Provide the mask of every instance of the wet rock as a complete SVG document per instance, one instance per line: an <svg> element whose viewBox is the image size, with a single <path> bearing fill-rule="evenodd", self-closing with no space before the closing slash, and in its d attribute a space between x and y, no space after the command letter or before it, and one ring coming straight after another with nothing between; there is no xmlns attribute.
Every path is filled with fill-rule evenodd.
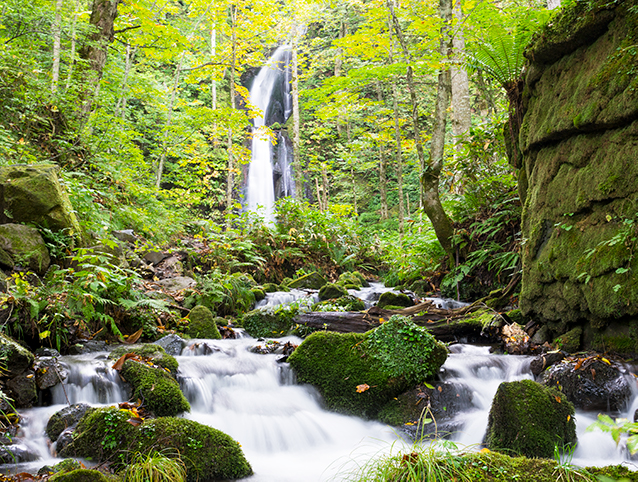
<svg viewBox="0 0 638 482"><path fill-rule="evenodd" d="M551 366L543 375L542 383L547 386L560 389L576 408L586 410L599 411L621 411L625 409L631 395L631 389L627 380L619 368L599 356L594 357L581 358Z"/></svg>
<svg viewBox="0 0 638 482"><path fill-rule="evenodd" d="M558 337L554 340L554 344L559 348L569 353L577 352L581 345L582 335L583 331L581 327L577 327Z"/></svg>
<svg viewBox="0 0 638 482"><path fill-rule="evenodd" d="M40 275L44 275L50 264L50 259L48 250L40 233L34 228L28 226L17 224L4 224L0 226L0 248L4 250L20 265Z"/></svg>
<svg viewBox="0 0 638 482"><path fill-rule="evenodd" d="M561 361L565 358L565 354L560 351L553 351L538 356L531 361L530 365L530 369L535 376L540 375L544 370L553 365Z"/></svg>
<svg viewBox="0 0 638 482"><path fill-rule="evenodd" d="M64 367L56 358L48 357L38 357L34 363L35 377L37 386L41 391L52 387L63 381L67 378L68 373Z"/></svg>
<svg viewBox="0 0 638 482"><path fill-rule="evenodd" d="M132 229L126 229L128 230L124 230L112 231L113 236L117 239L121 241L126 242L133 244L137 241L137 239Z"/></svg>
<svg viewBox="0 0 638 482"><path fill-rule="evenodd" d="M413 300L407 294L388 291L389 292L382 293L376 306L379 308L382 308L386 306L394 306L409 307L414 305Z"/></svg>
<svg viewBox="0 0 638 482"><path fill-rule="evenodd" d="M59 436L67 429L76 425L79 421L91 407L85 403L77 403L62 409L51 416L46 427L46 433L50 440L54 441L58 440ZM58 445L58 451L61 449Z"/></svg>
<svg viewBox="0 0 638 482"><path fill-rule="evenodd" d="M547 342L551 341L551 333L549 328L547 325L543 325L535 332L531 339L532 343L537 345L541 345Z"/></svg>
<svg viewBox="0 0 638 482"><path fill-rule="evenodd" d="M35 352L36 357L59 357L61 356L58 350L52 348L44 347L39 347Z"/></svg>
<svg viewBox="0 0 638 482"><path fill-rule="evenodd" d="M501 383L493 400L489 415L486 436L486 445L490 450L503 451L534 458L552 458L556 443L559 447L576 444L576 436L573 404L568 401L563 393L530 380Z"/></svg>
<svg viewBox="0 0 638 482"><path fill-rule="evenodd" d="M148 262L154 265L157 265L164 260L167 256L167 254L159 251L157 251L152 250L145 253L143 259Z"/></svg>
<svg viewBox="0 0 638 482"><path fill-rule="evenodd" d="M74 425L66 429L60 434L55 443L56 452L60 452L64 450L73 440L73 435L76 425Z"/></svg>
<svg viewBox="0 0 638 482"><path fill-rule="evenodd" d="M35 461L41 456L25 445L18 443L10 445L0 446L0 464L12 464Z"/></svg>
<svg viewBox="0 0 638 482"><path fill-rule="evenodd" d="M165 290L169 292L175 292L184 290L195 287L197 283L193 278L182 276L177 277L164 279L156 282L159 285Z"/></svg>
<svg viewBox="0 0 638 482"><path fill-rule="evenodd" d="M285 356L289 356L293 352L297 346L289 342L284 343L274 340L264 340L264 342L252 346L249 349L250 352L258 354L281 354Z"/></svg>
<svg viewBox="0 0 638 482"><path fill-rule="evenodd" d="M37 400L37 392L36 388L35 375L33 371L28 370L6 382L7 394L13 399L13 403L16 408L21 408L30 407Z"/></svg>
<svg viewBox="0 0 638 482"><path fill-rule="evenodd" d="M73 345L69 347L68 352L71 355L77 355L98 352L104 351L108 351L109 348L106 342L102 341L94 340L88 340L83 342Z"/></svg>
<svg viewBox="0 0 638 482"><path fill-rule="evenodd" d="M12 377L20 374L32 366L35 358L29 351L7 336L0 334L0 356L4 361L4 372L6 376Z"/></svg>
<svg viewBox="0 0 638 482"><path fill-rule="evenodd" d="M185 340L177 335L174 334L170 334L152 343L163 347L166 353L172 356L177 356L181 355L182 350L186 344Z"/></svg>

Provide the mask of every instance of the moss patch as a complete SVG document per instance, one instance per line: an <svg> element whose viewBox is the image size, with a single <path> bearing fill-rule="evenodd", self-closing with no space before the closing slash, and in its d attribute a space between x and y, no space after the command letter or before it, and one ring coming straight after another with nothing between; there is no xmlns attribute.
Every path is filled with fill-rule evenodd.
<svg viewBox="0 0 638 482"><path fill-rule="evenodd" d="M63 450L64 454L92 459L97 462L110 461L123 466L129 462L135 453L145 453L167 449L164 453L170 457L178 454L187 468L187 481L229 479L241 478L252 474L252 469L243 454L239 444L223 432L187 419L167 417L144 421L140 426L136 427L127 422L131 413L115 408L101 408L94 410L80 421L73 441Z"/></svg>
<svg viewBox="0 0 638 482"><path fill-rule="evenodd" d="M123 345L116 348L109 354L109 358L115 360L128 353L133 353L142 357L151 358L153 363L158 366L169 370L172 374L176 374L178 367L178 362L174 357L166 353L163 347L159 345L148 343L150 344L136 344L127 346Z"/></svg>
<svg viewBox="0 0 638 482"><path fill-rule="evenodd" d="M185 333L193 338L216 339L220 339L222 338L215 321L215 317L211 311L206 307L201 305L193 308L188 315L189 323Z"/></svg>
<svg viewBox="0 0 638 482"><path fill-rule="evenodd" d="M489 416L486 438L487 447L493 450L504 450L530 457L553 457L555 445L562 446L576 443L576 437L574 415L574 407L560 391L545 387L531 380L524 380L515 382L503 382L499 387L493 401Z"/></svg>
<svg viewBox="0 0 638 482"><path fill-rule="evenodd" d="M77 469L69 472L60 473L53 476L48 480L51 482L112 482L118 480L116 477L108 476L97 470L85 469Z"/></svg>
<svg viewBox="0 0 638 482"><path fill-rule="evenodd" d="M447 350L423 329L404 320L397 322L388 321L383 330L375 334L380 329L362 334L342 334L331 332L316 332L307 337L288 359L300 382L313 384L321 393L328 407L339 412L370 418L376 417L380 409L390 400L409 388L413 384L426 378L437 372L447 355ZM409 340L412 333L419 333L413 340ZM408 332L406 341L401 330Z"/></svg>
<svg viewBox="0 0 638 482"><path fill-rule="evenodd" d="M190 406L180 389L178 382L168 373L159 368L154 368L133 360L126 360L121 371L122 376L133 388L132 398L142 400L145 407L157 416L175 416L181 413L190 411Z"/></svg>

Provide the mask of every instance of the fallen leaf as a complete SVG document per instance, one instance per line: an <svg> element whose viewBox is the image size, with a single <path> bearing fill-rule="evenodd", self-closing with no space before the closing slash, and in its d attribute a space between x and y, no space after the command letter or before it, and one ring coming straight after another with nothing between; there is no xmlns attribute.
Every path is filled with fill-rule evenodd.
<svg viewBox="0 0 638 482"><path fill-rule="evenodd" d="M362 393L370 389L370 386L367 384L361 384L356 387L357 394L358 393Z"/></svg>
<svg viewBox="0 0 638 482"><path fill-rule="evenodd" d="M125 342L127 344L133 344L137 342L141 336L143 332L143 329L141 328L133 334L129 336Z"/></svg>
<svg viewBox="0 0 638 482"><path fill-rule="evenodd" d="M562 402L560 397L555 395L554 397L557 402L560 403Z"/></svg>
<svg viewBox="0 0 638 482"><path fill-rule="evenodd" d="M112 367L114 369L118 371L120 371L122 368L126 360L134 358L138 358L138 356L134 353L126 353L119 358Z"/></svg>

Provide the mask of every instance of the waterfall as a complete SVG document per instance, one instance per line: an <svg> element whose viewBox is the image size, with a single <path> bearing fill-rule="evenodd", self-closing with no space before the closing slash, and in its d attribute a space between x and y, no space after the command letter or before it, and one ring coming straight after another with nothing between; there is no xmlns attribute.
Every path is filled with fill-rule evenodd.
<svg viewBox="0 0 638 482"><path fill-rule="evenodd" d="M252 156L248 171L246 198L246 209L261 215L266 223L274 223L274 199L292 194L294 187L292 180L291 163L292 151L287 145L287 139L280 132L277 138L277 150L273 149L271 139L264 131L264 126L269 126L276 122L283 124L291 114L290 75L289 65L291 54L290 47L286 45L279 47L254 79L250 92L250 103L262 112L255 118L252 133ZM275 156L277 160L276 167L273 167ZM275 185L276 178L278 187L276 192Z"/></svg>

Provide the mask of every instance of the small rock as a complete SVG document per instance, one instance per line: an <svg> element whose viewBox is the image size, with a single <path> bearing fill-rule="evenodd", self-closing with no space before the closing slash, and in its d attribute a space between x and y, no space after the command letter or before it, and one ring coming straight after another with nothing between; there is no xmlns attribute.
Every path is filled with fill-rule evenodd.
<svg viewBox="0 0 638 482"><path fill-rule="evenodd" d="M14 401L14 406L17 408L22 408L29 407L34 403L37 398L36 384L34 372L29 370L9 380L6 384L8 394Z"/></svg>
<svg viewBox="0 0 638 482"><path fill-rule="evenodd" d="M43 347L39 347L35 352L36 357L59 357L61 356L58 350L51 348Z"/></svg>
<svg viewBox="0 0 638 482"><path fill-rule="evenodd" d="M50 440L56 441L62 433L70 427L74 427L91 407L85 403L77 403L62 409L51 416L46 427L46 433ZM61 449L58 445L58 451Z"/></svg>
<svg viewBox="0 0 638 482"><path fill-rule="evenodd" d="M143 259L148 262L154 265L157 265L164 260L167 256L167 254L159 251L149 251L144 255Z"/></svg>
<svg viewBox="0 0 638 482"><path fill-rule="evenodd" d="M176 356L180 355L186 343L184 339L174 334L170 334L154 342L154 344L161 346L169 355Z"/></svg>
<svg viewBox="0 0 638 482"><path fill-rule="evenodd" d="M155 282L159 285L164 289L169 292L175 292L184 290L196 286L197 282L193 278L181 276L177 277L169 278Z"/></svg>
<svg viewBox="0 0 638 482"><path fill-rule="evenodd" d="M553 351L538 356L531 361L530 366L532 373L536 376L540 375L544 370L553 365L561 361L565 358L565 354L560 351Z"/></svg>
<svg viewBox="0 0 638 482"><path fill-rule="evenodd" d="M133 230L132 229L128 229L126 230L112 231L112 235L117 239L121 241L130 243L134 244L137 240Z"/></svg>
<svg viewBox="0 0 638 482"><path fill-rule="evenodd" d="M104 351L108 351L108 346L105 341L91 340L86 341L81 343L77 343L69 347L68 351L70 355L77 355L97 352Z"/></svg>
<svg viewBox="0 0 638 482"><path fill-rule="evenodd" d="M531 340L533 344L541 345L547 342L551 341L551 335L549 327L547 325L543 325L535 332Z"/></svg>
<svg viewBox="0 0 638 482"><path fill-rule="evenodd" d="M56 358L48 357L37 357L34 365L36 384L41 391L52 387L63 381L67 378L68 373Z"/></svg>

